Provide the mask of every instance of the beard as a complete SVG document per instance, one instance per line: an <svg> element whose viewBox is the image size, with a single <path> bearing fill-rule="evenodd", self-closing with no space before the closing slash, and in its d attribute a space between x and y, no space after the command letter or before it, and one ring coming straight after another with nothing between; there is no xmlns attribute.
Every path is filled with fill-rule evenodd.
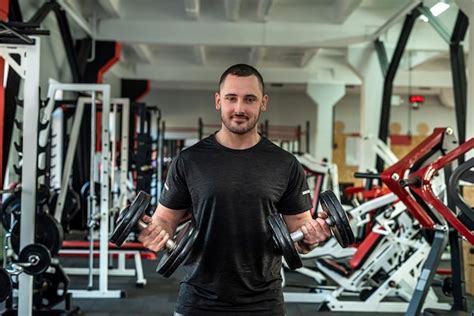
<svg viewBox="0 0 474 316"><path fill-rule="evenodd" d="M243 114L233 114L232 116L228 117L224 117L224 116L221 111L221 118L222 122L227 129L232 133L238 134L241 135L245 134L253 130L255 127L259 119L260 115L260 110L257 115L254 119L252 119L247 116ZM233 121L234 117L245 119L245 121L240 123Z"/></svg>

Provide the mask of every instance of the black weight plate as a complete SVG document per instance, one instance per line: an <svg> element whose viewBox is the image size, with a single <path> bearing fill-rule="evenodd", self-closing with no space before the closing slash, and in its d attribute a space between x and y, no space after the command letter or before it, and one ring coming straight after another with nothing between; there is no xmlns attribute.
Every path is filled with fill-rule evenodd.
<svg viewBox="0 0 474 316"><path fill-rule="evenodd" d="M66 300L67 295L71 293L68 292L69 286L69 277L65 274L64 270L60 264L56 264L52 263L51 266L53 268L52 271L48 271L42 275L41 298L41 306L45 309L50 309L60 303Z"/></svg>
<svg viewBox="0 0 474 316"><path fill-rule="evenodd" d="M17 221L20 216L21 206L20 208L21 203L21 199L20 194L15 194L8 196L3 202L1 207L2 225L5 229L5 230L9 231L11 229L11 225L12 213Z"/></svg>
<svg viewBox="0 0 474 316"><path fill-rule="evenodd" d="M112 234L109 241L117 245L117 246L121 246L125 240L132 230L137 224L149 206L151 198L146 192L140 191L137 195L132 203L127 207L123 210L119 216L119 221Z"/></svg>
<svg viewBox="0 0 474 316"><path fill-rule="evenodd" d="M47 186L40 184L37 190L36 199L37 199L37 203L42 206L47 204L50 198L50 192Z"/></svg>
<svg viewBox="0 0 474 316"><path fill-rule="evenodd" d="M41 274L47 270L51 262L51 255L48 249L44 245L40 244L31 244L24 247L21 251L19 255L19 263L29 263L32 256L36 256L39 260L34 265L28 266L23 267L25 273L29 275L37 275Z"/></svg>
<svg viewBox="0 0 474 316"><path fill-rule="evenodd" d="M281 214L272 214L268 216L267 220L273 233L273 239L276 250L280 250L290 270L294 270L302 267L302 262L300 257L291 238L290 234Z"/></svg>
<svg viewBox="0 0 474 316"><path fill-rule="evenodd" d="M35 243L45 245L50 252L51 256L55 256L59 251L63 242L64 234L62 226L58 223L56 219L49 214L45 213L36 216L35 233ZM11 242L13 250L17 254L19 253L20 239L19 241L20 229L20 221L17 221L12 229L11 236Z"/></svg>
<svg viewBox="0 0 474 316"><path fill-rule="evenodd" d="M175 245L176 243L176 248L172 250L165 250L164 254L161 258L156 271L161 274L165 277L169 277L179 266L182 262L186 259L190 252L198 235L198 231L193 225L190 221L177 235L174 239Z"/></svg>
<svg viewBox="0 0 474 316"><path fill-rule="evenodd" d="M67 225L71 220L81 209L81 198L79 194L70 187L67 191L62 214L61 221L62 225ZM49 204L51 208L51 214L56 214L56 207L57 203L60 193L55 191L51 196L49 200Z"/></svg>
<svg viewBox="0 0 474 316"><path fill-rule="evenodd" d="M0 268L0 302L2 302L6 300L11 294L12 290L12 282L10 277L8 273L2 268Z"/></svg>
<svg viewBox="0 0 474 316"><path fill-rule="evenodd" d="M332 231L339 244L344 248L354 243L355 242L355 238L352 230L346 213L337 199L334 193L328 190L320 194L320 202L323 209L334 224L331 228Z"/></svg>

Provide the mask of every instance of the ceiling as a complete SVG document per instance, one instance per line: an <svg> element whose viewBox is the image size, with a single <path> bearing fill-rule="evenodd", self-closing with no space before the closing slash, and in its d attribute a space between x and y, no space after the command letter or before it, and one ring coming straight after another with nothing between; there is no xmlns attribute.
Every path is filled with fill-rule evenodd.
<svg viewBox="0 0 474 316"><path fill-rule="evenodd" d="M389 58L399 36L401 25L406 14L419 4L420 0L207 0L57 0L65 8L76 30L76 38L87 32L96 40L115 40L122 43L122 56L120 62L111 69L112 73L120 78L137 79L150 79L154 88L171 88L202 89L214 86L219 74L231 64L242 62L254 65L262 72L266 81L278 87L300 88L308 82L342 82L348 85L360 85L361 81L347 62L348 50L358 46L370 44L378 37L384 42ZM448 46L430 24L419 20L415 25L396 79L396 86L407 87L409 75L413 87L430 87L437 89L451 86L451 81ZM454 2L449 0L450 8L436 18L450 35L459 9ZM439 1L426 0L422 3L429 8Z"/></svg>

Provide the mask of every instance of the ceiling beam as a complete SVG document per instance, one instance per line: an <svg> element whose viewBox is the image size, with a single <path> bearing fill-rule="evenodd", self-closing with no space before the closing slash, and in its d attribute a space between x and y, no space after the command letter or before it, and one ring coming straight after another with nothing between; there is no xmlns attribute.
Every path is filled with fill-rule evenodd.
<svg viewBox="0 0 474 316"><path fill-rule="evenodd" d="M200 0L184 0L184 4L186 16L190 18L195 20L199 19L200 13Z"/></svg>
<svg viewBox="0 0 474 316"><path fill-rule="evenodd" d="M245 47L318 48L345 48L350 45L372 41L373 35L365 25L351 25L317 24L276 22L259 23L255 22L241 21L235 23L228 21L179 21L147 20L135 20L123 18L124 19L102 19L98 25L96 38L100 40L113 40L132 43L144 43L164 45L193 45L216 46ZM447 51L447 45L439 36L432 36L433 31L430 25L423 23L416 27L417 40L408 42L407 50L417 49L422 50L434 50ZM384 41L387 47L396 44L400 34L396 27L385 31L384 36Z"/></svg>
<svg viewBox="0 0 474 316"><path fill-rule="evenodd" d="M72 18L80 28L92 38L96 38L92 28L89 24L89 23L84 17L81 12L77 12L80 11L73 7L73 5L68 2L64 0L57 0L57 1L60 5L66 12L68 16Z"/></svg>
<svg viewBox="0 0 474 316"><path fill-rule="evenodd" d="M301 59L300 63L300 67L304 68L305 67L310 64L310 61L315 58L320 50L321 49L310 49L306 50Z"/></svg>
<svg viewBox="0 0 474 316"><path fill-rule="evenodd" d="M129 79L143 79L152 80L158 82L179 82L216 83L225 67L213 66L201 67L203 66L171 65L162 65L136 64L132 66L122 65L117 65L111 70L119 77ZM300 68L260 68L259 70L267 83L296 83L319 82L347 82L350 84L360 84L360 80L348 69L323 68L316 70L308 70Z"/></svg>
<svg viewBox="0 0 474 316"><path fill-rule="evenodd" d="M205 47L204 45L194 45L193 47L193 51L197 65L205 65L206 63L206 57L207 59Z"/></svg>
<svg viewBox="0 0 474 316"><path fill-rule="evenodd" d="M128 79L143 79L152 80L156 82L173 82L177 83L181 82L201 84L215 84L226 66L205 66L171 65L167 64L159 65L141 64L129 65L121 63L113 67L112 70L117 77ZM361 81L352 71L348 66L334 64L332 65L321 65L317 68L281 67L282 68L272 67L261 67L259 70L267 83L300 84L305 84L310 82L331 83L337 82L349 85L360 85ZM433 88L452 87L452 82L451 71L447 70L445 71L413 71L411 83L412 87L429 87ZM408 71L400 69L394 83L394 87L408 87ZM374 84L383 84L379 82Z"/></svg>
<svg viewBox="0 0 474 316"><path fill-rule="evenodd" d="M448 59L448 55L446 52L434 51L410 51L405 54L401 62L400 66L406 69L412 68L413 69L425 63L444 56Z"/></svg>
<svg viewBox="0 0 474 316"><path fill-rule="evenodd" d="M255 66L264 58L266 51L267 50L263 47L254 47L250 49L249 56L249 64Z"/></svg>
<svg viewBox="0 0 474 316"><path fill-rule="evenodd" d="M234 22L239 20L240 16L241 0L225 0L224 5L225 9L225 13L226 19L230 21L234 21Z"/></svg>
<svg viewBox="0 0 474 316"><path fill-rule="evenodd" d="M423 1L421 0L409 0L406 5L405 5L396 13L390 18L381 26L370 36L370 41L373 41L385 33L401 20L403 19Z"/></svg>
<svg viewBox="0 0 474 316"><path fill-rule="evenodd" d="M275 47L306 47L310 48L321 47L345 47L350 44L366 41L369 34L366 27L362 25L356 26L342 26L335 28L333 24L318 24L271 22L264 23L246 22L233 23L229 22L175 21L145 20L117 19L106 19L99 22L97 35L99 40L114 40L133 43L148 43L168 45L203 45L230 46L234 47L239 46L250 47L254 46Z"/></svg>
<svg viewBox="0 0 474 316"><path fill-rule="evenodd" d="M335 11L334 14L334 18L335 22L340 24L344 23L347 19L360 5L362 1L363 0L335 0L335 2L333 5Z"/></svg>
<svg viewBox="0 0 474 316"><path fill-rule="evenodd" d="M148 46L145 44L135 44L133 45L129 45L132 49L143 62L149 63L153 63L155 60L155 58L152 53Z"/></svg>
<svg viewBox="0 0 474 316"><path fill-rule="evenodd" d="M261 22L268 21L269 13L273 4L273 0L258 0L256 14L258 22L259 21L263 21Z"/></svg>
<svg viewBox="0 0 474 316"><path fill-rule="evenodd" d="M99 3L105 11L114 17L122 17L121 11L120 8L120 1L118 0L98 0Z"/></svg>

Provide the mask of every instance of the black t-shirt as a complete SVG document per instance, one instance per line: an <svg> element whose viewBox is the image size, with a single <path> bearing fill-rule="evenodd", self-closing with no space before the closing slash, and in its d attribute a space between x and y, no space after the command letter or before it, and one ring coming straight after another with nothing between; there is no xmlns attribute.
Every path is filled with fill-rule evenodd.
<svg viewBox="0 0 474 316"><path fill-rule="evenodd" d="M172 209L192 209L193 220L200 232L190 255L184 264L187 275L181 283L176 312L186 315L204 315L242 313L257 313L261 315L284 315L281 281L281 257L274 250L271 231L267 223L267 215L276 212L289 215L300 213L311 209L311 200L303 169L294 156L274 144L264 137L253 147L242 150L231 149L220 145L212 135L178 154L171 164L160 200L161 204Z"/></svg>

